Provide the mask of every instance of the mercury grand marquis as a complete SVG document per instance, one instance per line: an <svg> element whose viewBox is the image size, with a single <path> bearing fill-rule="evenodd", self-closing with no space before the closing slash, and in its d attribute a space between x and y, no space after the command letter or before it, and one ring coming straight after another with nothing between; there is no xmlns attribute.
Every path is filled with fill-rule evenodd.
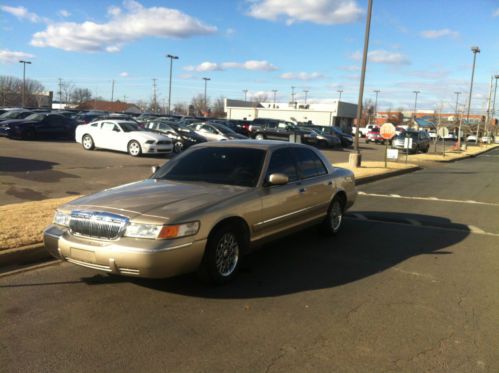
<svg viewBox="0 0 499 373"><path fill-rule="evenodd" d="M57 209L53 223L44 230L44 242L47 249L54 257L82 266L114 274L150 278L162 278L197 271L203 279L213 283L225 283L237 274L242 255L266 240L315 224L327 235L334 235L341 229L344 212L353 205L356 195L355 181L352 171L332 166L320 151L306 145L269 141L242 140L199 144L160 167L148 179L112 188L74 200Z"/></svg>

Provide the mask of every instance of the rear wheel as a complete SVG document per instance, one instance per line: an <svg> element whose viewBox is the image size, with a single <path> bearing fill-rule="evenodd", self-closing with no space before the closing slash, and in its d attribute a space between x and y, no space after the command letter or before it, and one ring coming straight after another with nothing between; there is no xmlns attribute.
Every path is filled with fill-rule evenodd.
<svg viewBox="0 0 499 373"><path fill-rule="evenodd" d="M128 145L128 152L131 156L136 157L140 155L141 155L142 151L140 144L137 141L133 140Z"/></svg>
<svg viewBox="0 0 499 373"><path fill-rule="evenodd" d="M183 142L179 141L176 141L173 145L173 150L175 153L179 153L183 151L184 147L184 146Z"/></svg>
<svg viewBox="0 0 499 373"><path fill-rule="evenodd" d="M328 209L327 215L321 226L321 231L328 235L336 235L340 230L342 226L343 220L344 204L344 200L339 196L335 196Z"/></svg>
<svg viewBox="0 0 499 373"><path fill-rule="evenodd" d="M265 140L265 136L264 135L259 133L259 135L258 133L255 137L256 140Z"/></svg>
<svg viewBox="0 0 499 373"><path fill-rule="evenodd" d="M226 224L215 230L210 236L207 243L205 253L200 267L198 273L202 280L214 284L223 284L232 280L237 274L242 253L246 244L241 228L236 224Z"/></svg>
<svg viewBox="0 0 499 373"><path fill-rule="evenodd" d="M82 145L85 150L93 150L95 147L93 139L90 135L84 135L82 139Z"/></svg>

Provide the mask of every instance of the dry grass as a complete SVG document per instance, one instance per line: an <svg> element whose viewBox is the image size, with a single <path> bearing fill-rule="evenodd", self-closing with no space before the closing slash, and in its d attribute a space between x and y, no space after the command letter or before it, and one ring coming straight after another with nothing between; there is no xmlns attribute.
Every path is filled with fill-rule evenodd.
<svg viewBox="0 0 499 373"><path fill-rule="evenodd" d="M481 153L488 150L495 148L499 146L498 144L494 144L486 145L484 144L479 146L468 147L466 151L454 151L449 147L446 151L445 157L441 154L425 154L409 155L409 160L414 161L449 161L454 160Z"/></svg>
<svg viewBox="0 0 499 373"><path fill-rule="evenodd" d="M392 173L402 169L411 169L419 167L413 164L407 164L400 162L387 162L387 168L384 167L384 162L363 161L360 168L351 167L348 162L342 163L335 163L334 166L341 167L349 169L353 171L357 180L367 177L375 176L379 175Z"/></svg>
<svg viewBox="0 0 499 373"><path fill-rule="evenodd" d="M45 227L51 223L54 215L55 209L59 206L78 197L72 196L70 197L58 198L39 201L19 203L0 206L0 250L19 247L31 244L42 242L42 232Z"/></svg>

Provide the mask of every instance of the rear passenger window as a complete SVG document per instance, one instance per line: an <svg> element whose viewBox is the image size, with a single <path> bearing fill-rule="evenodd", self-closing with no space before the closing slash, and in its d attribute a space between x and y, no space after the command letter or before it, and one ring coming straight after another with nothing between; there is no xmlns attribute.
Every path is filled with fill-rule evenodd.
<svg viewBox="0 0 499 373"><path fill-rule="evenodd" d="M296 167L293 156L288 149L280 149L273 152L268 169L266 177L267 178L274 173L280 173L288 176L290 182L298 180L298 175Z"/></svg>
<svg viewBox="0 0 499 373"><path fill-rule="evenodd" d="M324 165L320 158L312 150L303 148L296 148L291 150L292 151L297 161L297 164L301 179L305 179L315 177L327 174L327 170Z"/></svg>

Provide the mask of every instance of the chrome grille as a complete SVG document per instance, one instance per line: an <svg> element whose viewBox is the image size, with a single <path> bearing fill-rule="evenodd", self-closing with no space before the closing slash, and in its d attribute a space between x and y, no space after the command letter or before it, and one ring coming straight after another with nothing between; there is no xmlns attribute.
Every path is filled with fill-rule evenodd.
<svg viewBox="0 0 499 373"><path fill-rule="evenodd" d="M70 231L72 234L104 239L118 239L124 232L129 219L123 216L104 212L82 211L78 211L74 210L71 214L69 225Z"/></svg>
<svg viewBox="0 0 499 373"><path fill-rule="evenodd" d="M166 145L171 144L171 141L165 140L161 140L156 143L159 145Z"/></svg>

